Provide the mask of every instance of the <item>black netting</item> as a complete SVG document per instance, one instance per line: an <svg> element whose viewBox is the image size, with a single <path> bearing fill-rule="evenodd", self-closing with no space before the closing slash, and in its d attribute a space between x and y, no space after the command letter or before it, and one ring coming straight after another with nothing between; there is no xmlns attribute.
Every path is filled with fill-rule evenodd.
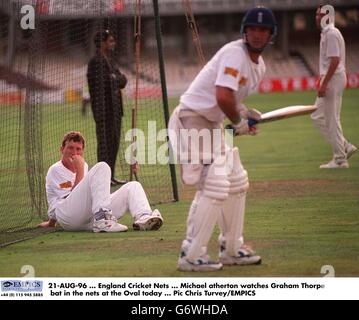
<svg viewBox="0 0 359 320"><path fill-rule="evenodd" d="M23 1L17 0L2 2L0 8L0 63L8 72L15 72L55 88L48 91L37 91L27 88L27 84L18 85L9 83L9 78L3 74L0 80L1 148L0 173L0 243L14 241L14 231L31 229L46 216L47 207L45 189L45 176L49 166L60 159L59 147L63 136L67 131L75 130L82 132L86 139L85 157L90 167L97 162L97 143L95 123L91 108L91 104L87 103L89 97L87 81L87 64L95 52L94 36L98 30L109 29L113 34L117 44L112 57L114 63L126 76L129 82L122 91L124 115L122 121L120 146L115 165L115 175L117 179L128 180L130 175L130 169L124 157L131 143L131 136L128 132L131 127L132 109L134 105L136 70L134 50L134 1L90 1L85 11L81 6L72 6L76 1L69 1L69 6L60 6L66 1ZM152 5L152 1L140 1L148 14L141 19L141 56L139 72L139 95L137 115L137 127L142 130L146 138L146 147L136 155L145 162L138 173L138 179L143 185L152 204L174 200L173 188L169 165L147 162L156 160L147 153L162 145L164 141L156 141L156 133L165 127L165 122L154 14L149 15L148 10ZM20 22L23 17L19 10L25 4L32 4L36 10L35 29L22 30ZM148 140L149 121L153 121L149 128L157 127L153 140Z"/></svg>

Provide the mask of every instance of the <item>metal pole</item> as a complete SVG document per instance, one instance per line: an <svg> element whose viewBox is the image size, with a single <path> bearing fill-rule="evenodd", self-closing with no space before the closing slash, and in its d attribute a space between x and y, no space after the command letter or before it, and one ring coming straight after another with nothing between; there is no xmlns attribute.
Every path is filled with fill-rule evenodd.
<svg viewBox="0 0 359 320"><path fill-rule="evenodd" d="M16 23L15 8L12 2L9 5L10 9L9 11L8 32L7 46L6 59L5 64L10 68L13 64L15 56L15 50L16 32L15 27Z"/></svg>
<svg viewBox="0 0 359 320"><path fill-rule="evenodd" d="M159 64L161 83L164 114L166 127L167 129L169 118L169 113L168 100L166 84L165 70L163 52L161 33L160 22L159 10L158 5L158 0L153 0L154 13L155 17L155 24L156 36L158 52ZM175 165L170 161L170 167L171 179L173 191L173 196L175 201L179 201L176 176Z"/></svg>

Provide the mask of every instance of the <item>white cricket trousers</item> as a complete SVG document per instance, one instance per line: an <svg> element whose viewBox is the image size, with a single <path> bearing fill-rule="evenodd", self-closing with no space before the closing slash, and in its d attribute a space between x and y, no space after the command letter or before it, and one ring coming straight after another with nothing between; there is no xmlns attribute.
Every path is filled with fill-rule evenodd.
<svg viewBox="0 0 359 320"><path fill-rule="evenodd" d="M204 160L208 159L209 155L204 153L206 149L201 143L196 150L199 154L200 164L184 164L180 163L181 174L181 178L184 185L197 185L197 191L190 207L187 222L186 238L182 241L182 249L185 253L189 250L195 236L195 230L204 222L197 219L196 213L199 209L198 206L203 196L203 190L209 168L209 165L203 165ZM178 156L184 146L180 143L184 141L172 141L176 138L181 137L180 130L185 129L195 129L199 132L204 129L210 130L211 134L211 147L208 149L212 151L210 157L213 161L218 154L224 155L231 148L225 144L224 136L222 133L220 141L216 141L213 137L213 129L222 129L222 122L213 122L191 110L182 110L180 104L174 111L171 116L168 127L174 134L171 140L172 146L178 147L175 151ZM225 207L223 203L219 223L221 231L221 235L220 239L221 243L225 243L226 228L224 222L225 221L223 209ZM233 213L244 216L244 206L246 193L242 195L243 203L243 208L232 207ZM240 230L238 240L238 247L241 247L243 243L242 231ZM192 143L188 143L187 150L191 157ZM205 254L207 249L206 246L202 248L202 254ZM214 214L211 210L207 214ZM244 170L242 166L240 170ZM241 227L243 228L243 222Z"/></svg>
<svg viewBox="0 0 359 320"><path fill-rule="evenodd" d="M340 115L342 104L342 98L343 92L346 86L346 75L344 71L333 75L332 79L329 81L326 92L324 97L316 99L317 110L312 113L311 117L315 126L318 128L326 140L332 147L334 160L338 162L342 161L346 159L345 148L348 143L344 137L342 127L340 121Z"/></svg>
<svg viewBox="0 0 359 320"><path fill-rule="evenodd" d="M102 208L112 210L114 216L118 219L122 217L128 209L133 219L137 220L141 215L151 213L152 211L145 193L142 186L139 182L132 181L127 183L111 194L110 189L111 170L107 163L103 162L99 162L91 169L83 179L72 191L67 198L60 201L56 208L56 218L59 224L66 230L76 231L79 230L92 230L93 226L94 214Z"/></svg>

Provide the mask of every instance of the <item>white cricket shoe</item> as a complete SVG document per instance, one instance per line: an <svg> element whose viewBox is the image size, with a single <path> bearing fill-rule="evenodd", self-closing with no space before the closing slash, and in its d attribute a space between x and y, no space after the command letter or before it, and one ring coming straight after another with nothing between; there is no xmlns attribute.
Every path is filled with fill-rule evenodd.
<svg viewBox="0 0 359 320"><path fill-rule="evenodd" d="M209 272L221 270L223 267L222 263L209 260L209 259L208 255L198 258L195 262L191 262L187 260L184 252L182 252L178 260L177 269L180 271L193 272Z"/></svg>
<svg viewBox="0 0 359 320"><path fill-rule="evenodd" d="M156 208L152 213L148 215L144 215L133 223L133 229L136 230L146 231L151 230L157 230L161 227L163 223L163 219L160 213Z"/></svg>
<svg viewBox="0 0 359 320"><path fill-rule="evenodd" d="M105 212L105 218L100 220L94 220L93 225L93 232L97 233L100 232L124 232L128 230L128 227L124 225L117 223L117 218L111 213L113 212L109 210Z"/></svg>
<svg viewBox="0 0 359 320"><path fill-rule="evenodd" d="M343 160L340 162L336 162L334 159L329 162L325 164L320 165L319 169L328 169L345 168L349 168L349 164L348 164L347 160Z"/></svg>
<svg viewBox="0 0 359 320"><path fill-rule="evenodd" d="M357 147L354 145L350 143L349 142L345 150L346 154L346 158L347 160L357 151Z"/></svg>
<svg viewBox="0 0 359 320"><path fill-rule="evenodd" d="M250 248L246 246L243 246L243 247L239 249L236 256L231 256L227 254L226 250L222 246L221 248L219 256L220 262L224 265L248 265L257 264L255 265L261 264L261 258L258 254L257 256L254 251Z"/></svg>

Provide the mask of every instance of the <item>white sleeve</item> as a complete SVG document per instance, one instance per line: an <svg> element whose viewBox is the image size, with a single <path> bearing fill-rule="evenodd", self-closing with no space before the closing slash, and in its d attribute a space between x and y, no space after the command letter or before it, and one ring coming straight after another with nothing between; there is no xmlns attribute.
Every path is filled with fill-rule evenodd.
<svg viewBox="0 0 359 320"><path fill-rule="evenodd" d="M239 81L241 74L240 75L241 69L241 65L242 61L241 56L242 56L238 49L234 48L230 48L232 49L224 52L220 58L215 85L229 88L235 91L238 91Z"/></svg>
<svg viewBox="0 0 359 320"><path fill-rule="evenodd" d="M327 57L340 57L340 52L339 41L337 35L333 32L329 32L327 38L327 44L326 53Z"/></svg>
<svg viewBox="0 0 359 320"><path fill-rule="evenodd" d="M72 184L71 179L67 179L67 177L63 175L57 166L52 166L48 171L46 178L46 193L49 207L48 212L48 216L53 219L54 209L58 201L67 196L71 192Z"/></svg>

